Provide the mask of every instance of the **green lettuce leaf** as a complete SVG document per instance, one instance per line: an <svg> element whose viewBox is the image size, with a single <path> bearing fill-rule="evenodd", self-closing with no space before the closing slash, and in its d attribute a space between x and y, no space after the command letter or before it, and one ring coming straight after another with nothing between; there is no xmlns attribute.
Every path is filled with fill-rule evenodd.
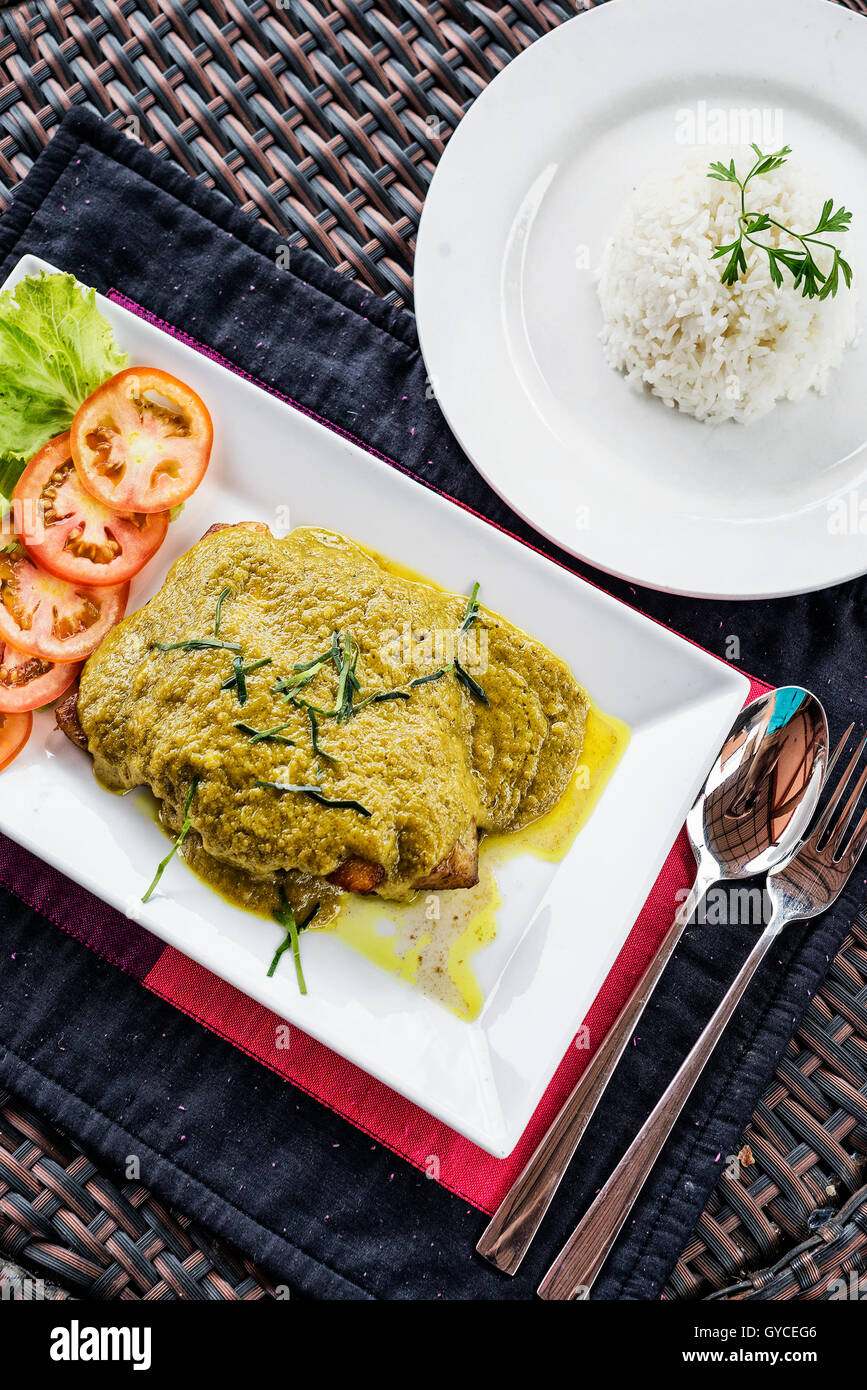
<svg viewBox="0 0 867 1390"><path fill-rule="evenodd" d="M9 452L0 453L0 554L8 548L4 543L8 538L2 524L10 509L12 494L17 483L26 466L27 460Z"/></svg>
<svg viewBox="0 0 867 1390"><path fill-rule="evenodd" d="M7 451L0 454L0 499L11 499L13 491L28 461L23 457Z"/></svg>
<svg viewBox="0 0 867 1390"><path fill-rule="evenodd" d="M67 429L78 407L93 390L127 365L128 357L118 349L110 327L96 307L94 289L82 286L72 275L39 273L0 294L0 454L29 458L51 438Z"/></svg>

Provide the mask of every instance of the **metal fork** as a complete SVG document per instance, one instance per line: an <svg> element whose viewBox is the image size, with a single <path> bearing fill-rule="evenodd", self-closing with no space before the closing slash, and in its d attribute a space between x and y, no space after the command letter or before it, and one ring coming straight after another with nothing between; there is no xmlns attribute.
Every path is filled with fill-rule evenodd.
<svg viewBox="0 0 867 1390"><path fill-rule="evenodd" d="M718 1008L630 1146L546 1274L537 1292L549 1301L586 1298L688 1098L761 961L786 925L815 917L831 906L844 888L867 844L867 810L847 840L847 833L867 781L867 766L861 773L838 816L834 818L867 742L867 735L858 746L814 830L788 862L768 875L767 886L772 908L771 917ZM855 727L851 725L838 745L828 769L829 775Z"/></svg>

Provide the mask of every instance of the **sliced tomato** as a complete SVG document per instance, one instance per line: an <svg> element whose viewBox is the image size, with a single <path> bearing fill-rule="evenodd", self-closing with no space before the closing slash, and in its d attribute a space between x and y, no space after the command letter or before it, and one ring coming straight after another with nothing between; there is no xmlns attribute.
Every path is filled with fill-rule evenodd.
<svg viewBox="0 0 867 1390"><path fill-rule="evenodd" d="M20 537L39 564L51 573L79 584L103 586L126 582L137 573L161 545L168 527L168 513L116 513L85 490L71 456L68 432L50 441L31 459L13 492L13 514Z"/></svg>
<svg viewBox="0 0 867 1390"><path fill-rule="evenodd" d="M124 614L129 584L109 587L78 586L42 570L21 546L0 555L0 638L25 653L54 662L78 662L87 657Z"/></svg>
<svg viewBox="0 0 867 1390"><path fill-rule="evenodd" d="M200 482L208 466L213 436L212 421L202 400L188 385L156 368L130 368L112 377L87 398L74 417L70 433L70 449L85 488L97 499L115 511L153 513L171 509L188 498Z"/></svg>
<svg viewBox="0 0 867 1390"><path fill-rule="evenodd" d="M52 702L66 691L80 671L82 663L56 663L20 651L0 638L0 712L19 712L37 709Z"/></svg>
<svg viewBox="0 0 867 1390"><path fill-rule="evenodd" d="M0 713L0 771L12 762L27 742L32 729L33 717L32 713L28 711L23 713Z"/></svg>

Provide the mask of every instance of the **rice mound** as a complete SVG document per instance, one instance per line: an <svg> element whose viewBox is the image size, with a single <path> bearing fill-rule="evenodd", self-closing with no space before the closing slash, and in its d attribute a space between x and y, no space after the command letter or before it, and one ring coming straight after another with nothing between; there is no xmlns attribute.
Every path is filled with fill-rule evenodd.
<svg viewBox="0 0 867 1390"><path fill-rule="evenodd" d="M813 389L824 395L830 374L856 335L855 291L841 283L836 297L805 299L786 271L782 288L773 286L766 254L744 242L748 271L733 287L720 280L728 257L712 259L713 249L735 240L740 202L739 187L706 176L711 159L734 160L742 178L756 158L750 149L693 155L677 171L653 177L636 190L606 246L598 276L598 291L604 317L602 339L609 364L638 389L646 386L667 404L704 421L753 421L769 412L780 399L797 400ZM746 208L765 211L785 225L801 232L815 228L825 198L793 163L749 181ZM793 240L773 227L757 235L760 241L794 248ZM832 253L813 247L821 271L827 272ZM849 261L845 236L822 235L839 244Z"/></svg>

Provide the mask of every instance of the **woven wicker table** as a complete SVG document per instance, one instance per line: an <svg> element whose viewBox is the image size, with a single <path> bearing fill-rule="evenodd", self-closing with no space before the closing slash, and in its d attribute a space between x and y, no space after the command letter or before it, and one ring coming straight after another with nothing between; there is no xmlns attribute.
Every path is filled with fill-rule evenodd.
<svg viewBox="0 0 867 1390"><path fill-rule="evenodd" d="M503 4L468 0L249 0L34 0L0 8L0 207L5 205L69 106L84 104L278 230L291 245L308 245L342 273L353 276L390 301L411 307L414 240L424 196L444 144L473 100L502 68L533 41L590 4L524 0ZM856 921L745 1132L738 1162L723 1176L674 1272L666 1297L831 1298L839 1282L867 1269L867 1006L867 916ZM0 1091L0 1281L20 1279L11 1264L24 1264L41 1278L31 1297L63 1297L51 1281L93 1298L274 1298L268 1279L161 1205L144 1187L100 1170L48 1122ZM867 0L841 0L866 13Z"/></svg>

